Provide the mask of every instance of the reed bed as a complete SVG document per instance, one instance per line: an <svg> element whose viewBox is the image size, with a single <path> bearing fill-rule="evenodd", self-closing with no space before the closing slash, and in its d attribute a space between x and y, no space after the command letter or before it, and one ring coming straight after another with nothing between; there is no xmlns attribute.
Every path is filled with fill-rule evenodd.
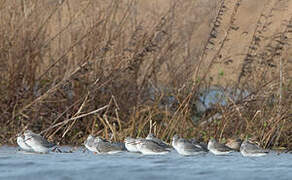
<svg viewBox="0 0 292 180"><path fill-rule="evenodd" d="M228 105L215 104L213 108L200 115L199 123L192 120L198 113L195 104L202 89L215 85L208 77L213 65L223 49L235 21L236 14L241 5L239 0L235 6L223 41L215 53L210 64L205 71L201 71L202 66L216 33L220 30L221 16L226 12L225 1L166 1L162 3L165 10L149 8L141 12L141 2L133 0L123 1L114 0L106 1L85 0L59 1L55 0L37 1L3 0L0 5L0 123L0 144L15 144L15 135L27 128L41 133L50 139L63 144L81 144L90 132L108 138L112 132L115 141L123 141L125 136L144 137L151 131L164 140L169 142L175 133L185 137L194 137L206 142L211 136L223 141L231 137L252 137L260 142L266 148L279 148L292 149L291 79L287 78L289 67L288 61L281 57L289 50L288 46L292 23L288 21L283 32L276 36L268 37L269 42L261 46L258 35L263 27L258 27L249 46L238 81L228 85L228 87L246 89L251 93L239 101L228 98ZM196 41L196 29L206 22L210 25L205 31L206 36ZM270 73L273 62L279 60L276 73ZM217 112L223 117L211 121L207 120Z"/></svg>

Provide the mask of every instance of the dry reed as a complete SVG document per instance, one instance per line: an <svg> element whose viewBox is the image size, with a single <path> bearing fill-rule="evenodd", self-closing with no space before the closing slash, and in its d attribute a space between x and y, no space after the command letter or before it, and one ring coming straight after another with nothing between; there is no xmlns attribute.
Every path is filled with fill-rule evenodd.
<svg viewBox="0 0 292 180"><path fill-rule="evenodd" d="M228 99L229 105L225 106L218 104L200 118L200 122L204 122L214 114L220 112L223 118L199 125L193 122L193 116L198 113L194 105L202 88L210 85L206 74L212 70L213 62L217 59L224 47L224 42L228 40L230 31L234 30L234 23L241 1L237 1L231 15L225 35L201 79L193 81L192 73L199 77L200 64L204 61L207 50L211 45L216 46L217 33L226 10L225 1L165 1L166 11L152 10L145 14L139 12L139 2L134 0L122 1L112 0L107 2L90 0L86 1L1 1L0 8L0 97L0 142L14 144L14 135L26 128L30 128L64 144L81 144L88 134L92 133L108 137L111 132L115 141L121 141L127 136L146 136L151 128L159 138L170 141L173 134L177 133L185 137L195 137L206 142L211 136L222 140L235 136L256 138L263 146L292 148L291 95L291 81L287 77L285 66L288 62L281 57L287 50L292 24L291 19L282 32L272 37L267 37L270 41L265 45L259 44L261 31L268 26L258 26L250 43L241 74L235 87L244 87L250 92L249 96L239 101ZM204 37L201 47L192 48L195 31L205 20L213 26L208 28L209 36ZM265 66L272 66L277 59L281 59L280 76L266 76L271 70ZM205 19L200 18L200 13L208 14ZM253 81L246 80L243 77L253 77ZM264 20L262 16L258 21L258 25ZM280 87L280 97L276 94ZM261 61L254 66L250 64ZM199 11L203 6L205 11Z"/></svg>

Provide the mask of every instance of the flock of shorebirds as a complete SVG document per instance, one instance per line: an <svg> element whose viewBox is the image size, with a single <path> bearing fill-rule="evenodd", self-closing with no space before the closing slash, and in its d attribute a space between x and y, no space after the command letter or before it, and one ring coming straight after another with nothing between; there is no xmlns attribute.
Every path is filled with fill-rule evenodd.
<svg viewBox="0 0 292 180"><path fill-rule="evenodd" d="M213 138L209 140L208 144L204 144L203 142L199 142L194 139L187 139L181 138L177 135L173 136L171 145L168 144L161 140L157 138L150 132L146 138L137 138L125 137L124 143L114 142L105 139L98 136L89 135L87 139L85 140L84 145L88 150L98 154L111 154L118 153L126 151L134 153L140 153L144 155L161 155L166 154L174 150L178 153L184 156L192 156L205 154L210 152L216 155L226 155L236 151L240 151L243 156L253 156L253 157L266 155L269 151L261 148L257 145L253 143L248 140L242 141L238 139L228 146L224 144L219 143ZM50 142L39 134L37 134L27 129L23 134L17 134L17 143L23 151L39 153L48 153L56 144Z"/></svg>

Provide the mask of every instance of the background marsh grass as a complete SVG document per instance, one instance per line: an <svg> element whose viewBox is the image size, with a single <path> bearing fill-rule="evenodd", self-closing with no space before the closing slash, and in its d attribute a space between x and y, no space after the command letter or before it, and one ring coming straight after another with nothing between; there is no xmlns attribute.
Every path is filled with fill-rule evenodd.
<svg viewBox="0 0 292 180"><path fill-rule="evenodd" d="M254 32L249 42L241 45L248 49L246 53L230 52L230 43L239 45L236 38L240 22L240 18L249 2L217 1L208 0L186 1L176 1L166 0L156 1L78 0L56 1L52 0L12 1L1 1L0 8L0 81L0 135L1 143L15 143L14 135L27 127L37 132L43 132L45 136L65 144L80 144L89 133L93 133L108 137L110 132L114 134L114 139L120 141L126 136L145 136L149 131L150 122L154 123L153 130L158 136L168 142L175 132L185 137L196 137L205 141L214 136L221 140L235 136L251 136L258 140L264 147L292 147L291 121L291 85L289 60L291 35L291 22L284 19L285 23L276 34L270 20L262 17L257 20L258 26L249 32ZM200 122L204 122L215 113L221 113L222 118L201 125L193 123L193 116L198 113L194 105L201 90L217 84L227 87L235 87L248 90L251 94L242 100L235 102L228 98L229 105L225 106L218 104L202 115ZM266 5L260 12L277 16L278 11L268 11L279 5L275 4ZM101 107L105 107L102 111L94 112ZM283 6L290 7L289 2ZM261 25L264 20L267 26Z"/></svg>

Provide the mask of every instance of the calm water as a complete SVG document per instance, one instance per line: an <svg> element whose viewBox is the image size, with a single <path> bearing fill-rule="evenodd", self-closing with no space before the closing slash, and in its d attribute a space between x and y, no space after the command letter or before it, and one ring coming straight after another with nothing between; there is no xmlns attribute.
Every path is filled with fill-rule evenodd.
<svg viewBox="0 0 292 180"><path fill-rule="evenodd" d="M249 158L242 157L239 153L235 153L230 156L215 156L210 153L204 156L186 157L181 156L175 152L172 152L167 155L155 156L144 156L137 154L127 153L123 153L112 155L95 155L89 152L83 153L81 148L73 153L53 153L41 155L42 154L25 154L18 152L16 148L12 147L0 147L0 179L19 179L23 180L34 179L79 179L83 180L90 179L123 179L127 180L134 179L168 179L202 179L206 180L215 179L227 179L234 180L236 179L257 180L261 179L292 180L292 154L280 154L270 153L267 157Z"/></svg>

